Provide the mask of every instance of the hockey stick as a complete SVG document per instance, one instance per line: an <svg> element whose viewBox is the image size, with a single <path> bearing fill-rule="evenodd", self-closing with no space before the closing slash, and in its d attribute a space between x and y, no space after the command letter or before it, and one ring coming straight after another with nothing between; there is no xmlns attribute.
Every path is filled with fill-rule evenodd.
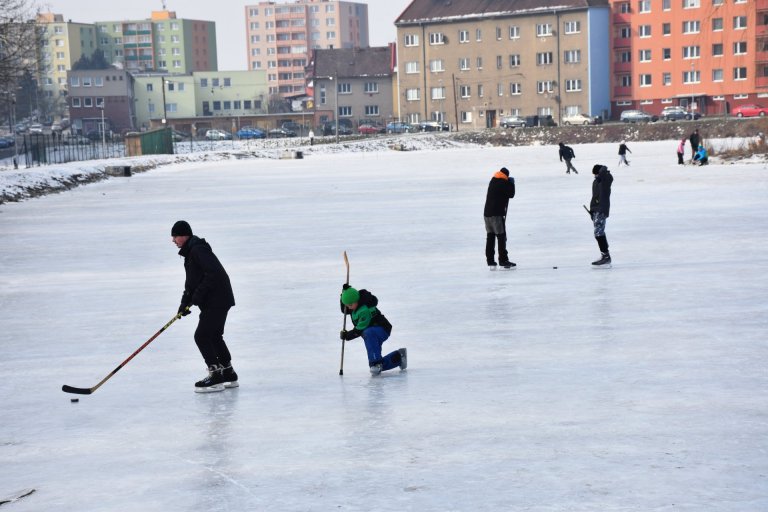
<svg viewBox="0 0 768 512"><path fill-rule="evenodd" d="M90 388L79 388L66 385L62 385L62 391L69 393L89 395L93 393L103 384L108 380L156 338L174 322L183 316L180 313L175 316L132 354L96 385ZM188 306L186 310L190 310Z"/></svg>
<svg viewBox="0 0 768 512"><path fill-rule="evenodd" d="M341 358L339 375L343 377L344 352L345 346L345 340L342 338ZM346 268L346 284L349 285L349 262L346 251L344 251L343 255ZM345 308L343 324L343 331L346 331L347 311L346 306Z"/></svg>
<svg viewBox="0 0 768 512"><path fill-rule="evenodd" d="M591 219L592 217L592 212L584 205L582 205L583 207L590 217Z"/></svg>

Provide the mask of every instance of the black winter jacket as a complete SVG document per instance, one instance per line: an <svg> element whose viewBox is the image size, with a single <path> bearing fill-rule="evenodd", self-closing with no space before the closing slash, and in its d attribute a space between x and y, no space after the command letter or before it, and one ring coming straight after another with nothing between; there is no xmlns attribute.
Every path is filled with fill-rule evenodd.
<svg viewBox="0 0 768 512"><path fill-rule="evenodd" d="M375 309L375 313L372 317L370 322L369 327L376 326L382 326L388 334L391 334L392 329L392 325L380 311L375 307L378 305L378 301L377 297L367 290L363 289L359 290L360 297L358 301L358 306L364 306ZM351 340L362 335L361 331L357 329L353 329L347 333L349 333L347 339ZM350 312L340 299L340 305L342 313L350 313Z"/></svg>
<svg viewBox="0 0 768 512"><path fill-rule="evenodd" d="M601 212L607 217L609 216L611 187L613 181L613 177L607 168L603 167L593 180L592 189L592 198L590 202L590 210L593 214L597 212Z"/></svg>
<svg viewBox="0 0 768 512"><path fill-rule="evenodd" d="M484 210L484 217L506 216L507 212L509 199L513 198L515 194L515 187L514 178L508 177L501 172L497 172L490 181L488 188Z"/></svg>
<svg viewBox="0 0 768 512"><path fill-rule="evenodd" d="M208 308L227 309L235 305L234 297L229 277L219 260L212 251L211 247L205 240L193 235L187 241L181 248L178 254L184 257L184 265L186 274L185 287L181 300L182 304L193 304L198 306L202 309Z"/></svg>
<svg viewBox="0 0 768 512"><path fill-rule="evenodd" d="M572 148L566 145L562 145L564 146L560 146L559 153L560 161L564 160L562 159L569 160L575 158L575 154Z"/></svg>

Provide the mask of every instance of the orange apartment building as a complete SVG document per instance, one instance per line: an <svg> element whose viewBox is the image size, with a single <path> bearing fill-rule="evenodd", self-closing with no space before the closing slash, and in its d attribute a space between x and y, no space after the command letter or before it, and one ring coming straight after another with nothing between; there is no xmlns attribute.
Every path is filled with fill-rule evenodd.
<svg viewBox="0 0 768 512"><path fill-rule="evenodd" d="M739 104L768 102L768 0L611 0L612 34L612 76L611 93L612 115L616 119L623 110L638 108L657 115L665 106L682 105L706 115L723 115Z"/></svg>
<svg viewBox="0 0 768 512"><path fill-rule="evenodd" d="M369 43L368 8L367 4L334 0L296 0L289 2L263 1L245 6L246 32L249 70L266 70L270 95L279 95L286 97L306 94L305 69L309 62L309 57L313 49L348 48L367 48Z"/></svg>

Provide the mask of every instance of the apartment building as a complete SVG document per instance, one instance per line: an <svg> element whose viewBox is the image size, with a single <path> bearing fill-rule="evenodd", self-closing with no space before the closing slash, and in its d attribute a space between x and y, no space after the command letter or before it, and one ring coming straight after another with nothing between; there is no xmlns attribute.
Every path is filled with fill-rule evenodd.
<svg viewBox="0 0 768 512"><path fill-rule="evenodd" d="M622 110L639 108L656 115L667 105L681 105L711 115L723 115L739 104L755 102L758 97L768 96L768 0L612 0L612 60L613 78L611 92L614 116L618 116Z"/></svg>
<svg viewBox="0 0 768 512"><path fill-rule="evenodd" d="M305 70L312 49L349 48L365 48L369 46L368 10L367 4L334 0L300 0L288 3L267 1L245 6L245 15L248 58L248 70L266 70L270 94L287 97L305 94Z"/></svg>
<svg viewBox="0 0 768 512"><path fill-rule="evenodd" d="M152 11L150 19L126 21L110 21L96 22L98 45L104 52L108 62L133 72L164 71L183 74L198 71L218 70L215 22L177 18L176 13L172 11Z"/></svg>
<svg viewBox="0 0 768 512"><path fill-rule="evenodd" d="M429 0L414 0L395 22L397 30L398 93L396 109L400 118L412 123L428 120L445 121L462 128L495 127L503 115L552 116L557 123L562 115L582 113L607 116L610 110L610 6L607 0L505 0L436 2Z"/></svg>
<svg viewBox="0 0 768 512"><path fill-rule="evenodd" d="M314 104L316 124L343 119L349 120L349 125L356 126L365 123L382 125L396 117L393 105L393 80L395 56L395 44L389 46L358 49L321 49L313 50L313 54L307 73Z"/></svg>
<svg viewBox="0 0 768 512"><path fill-rule="evenodd" d="M105 70L87 70L69 71L67 75L69 87L68 101L72 129L80 133L86 134L92 131L99 131L102 121L107 129L119 133L136 129L135 105L133 93L133 80L131 75L124 70L112 69Z"/></svg>
<svg viewBox="0 0 768 512"><path fill-rule="evenodd" d="M41 49L40 53L41 63L39 69L38 84L42 95L48 103L46 111L53 115L60 116L66 112L67 103L66 99L67 91L67 73L72 67L83 55L90 57L98 47L95 28L92 24L73 22L69 20L65 20L63 15L51 13L40 13L37 18L36 23L42 28Z"/></svg>

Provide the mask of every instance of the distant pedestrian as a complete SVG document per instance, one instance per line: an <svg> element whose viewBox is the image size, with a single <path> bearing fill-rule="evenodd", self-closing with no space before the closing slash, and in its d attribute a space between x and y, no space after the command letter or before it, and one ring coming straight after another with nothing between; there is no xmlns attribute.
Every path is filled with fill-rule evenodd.
<svg viewBox="0 0 768 512"><path fill-rule="evenodd" d="M627 151L630 153L632 153L630 149L627 146L625 141L622 141L619 147L618 153L620 157L620 159L618 165L619 167L623 163L627 166L629 166L629 162L627 161L626 156Z"/></svg>
<svg viewBox="0 0 768 512"><path fill-rule="evenodd" d="M697 151L693 157L693 162L696 163L697 161L700 166L707 165L708 163L708 153L706 149L703 145L700 145Z"/></svg>
<svg viewBox="0 0 768 512"><path fill-rule="evenodd" d="M571 162L572 159L575 159L575 154L572 148L565 145L563 142L559 142L559 153L560 161L566 161L566 173L570 175L571 169L576 175L578 172Z"/></svg>
<svg viewBox="0 0 768 512"><path fill-rule="evenodd" d="M685 144L687 139L686 138L682 138L678 145L677 152L678 161L678 165L684 165L684 154Z"/></svg>
<svg viewBox="0 0 768 512"><path fill-rule="evenodd" d="M695 129L691 134L689 138L690 143L691 147L691 154L693 158L698 149L701 142L701 138L698 129Z"/></svg>
<svg viewBox="0 0 768 512"><path fill-rule="evenodd" d="M497 266L495 259L495 246L498 241L499 263L504 268L515 268L515 264L509 260L506 244L507 238L505 225L509 200L515 196L515 185L514 178L509 175L509 171L503 167L493 175L488 187L484 211L484 218L487 237L485 250L487 263L491 270L495 270Z"/></svg>
<svg viewBox="0 0 768 512"><path fill-rule="evenodd" d="M310 145L312 146L314 142L314 138L315 136L314 131L310 129L308 135L310 141Z"/></svg>

